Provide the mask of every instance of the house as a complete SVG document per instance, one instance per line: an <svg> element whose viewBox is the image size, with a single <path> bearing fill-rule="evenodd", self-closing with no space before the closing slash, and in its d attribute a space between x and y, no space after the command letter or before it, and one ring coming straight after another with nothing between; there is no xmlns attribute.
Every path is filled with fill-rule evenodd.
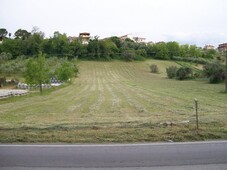
<svg viewBox="0 0 227 170"><path fill-rule="evenodd" d="M216 48L212 45L205 45L204 48L204 50L210 50Z"/></svg>
<svg viewBox="0 0 227 170"><path fill-rule="evenodd" d="M146 38L138 37L133 37L134 41L138 43L145 43Z"/></svg>
<svg viewBox="0 0 227 170"><path fill-rule="evenodd" d="M227 51L227 43L222 43L224 44L219 44L218 49L219 52L223 52Z"/></svg>
<svg viewBox="0 0 227 170"><path fill-rule="evenodd" d="M79 34L79 38L82 44L88 44L90 39L90 33L86 32L81 33Z"/></svg>
<svg viewBox="0 0 227 170"><path fill-rule="evenodd" d="M146 38L138 37L133 37L132 34L125 34L127 35L122 35L124 36L118 37L122 40L120 41L126 41L124 40L129 39L137 43L145 43Z"/></svg>
<svg viewBox="0 0 227 170"><path fill-rule="evenodd" d="M124 35L120 37L119 37L121 41L126 41L124 40L129 39L133 41L134 41L132 34L127 34L125 35Z"/></svg>

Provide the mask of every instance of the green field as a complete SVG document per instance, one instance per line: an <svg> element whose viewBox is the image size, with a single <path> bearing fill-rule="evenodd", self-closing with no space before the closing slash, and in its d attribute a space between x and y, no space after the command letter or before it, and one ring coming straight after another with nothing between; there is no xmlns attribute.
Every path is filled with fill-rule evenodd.
<svg viewBox="0 0 227 170"><path fill-rule="evenodd" d="M176 141L189 141L219 139L227 139L227 95L222 92L224 89L224 84L210 84L205 80L194 80L180 81L167 79L165 71L168 66L178 64L168 61L149 60L142 62L123 62L119 61L107 62L82 61L79 63L80 75L69 85L50 92L41 96L32 94L29 96L0 100L0 143L18 143L22 142L29 143L40 143L44 142L61 143L67 142L74 143L136 142L165 141L171 140ZM194 98L197 98L199 103L199 131L196 130L194 104ZM156 63L159 68L159 74L151 74L149 66Z"/></svg>

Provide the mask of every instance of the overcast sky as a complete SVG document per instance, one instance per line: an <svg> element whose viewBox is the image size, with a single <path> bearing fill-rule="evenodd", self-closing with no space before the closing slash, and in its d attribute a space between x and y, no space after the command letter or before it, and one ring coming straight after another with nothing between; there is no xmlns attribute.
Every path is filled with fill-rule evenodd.
<svg viewBox="0 0 227 170"><path fill-rule="evenodd" d="M221 43L227 42L227 0L0 0L0 28L6 28L9 32L13 33L19 28L31 31L33 26L36 26L45 33L46 37L52 36L55 31L65 33L69 36L78 36L79 32L90 32L92 36L98 35L101 38L116 35L118 36L130 33L135 36L143 37L150 41L156 42L161 41L177 41L182 44L187 43L202 46L206 44L212 44L216 46Z"/></svg>

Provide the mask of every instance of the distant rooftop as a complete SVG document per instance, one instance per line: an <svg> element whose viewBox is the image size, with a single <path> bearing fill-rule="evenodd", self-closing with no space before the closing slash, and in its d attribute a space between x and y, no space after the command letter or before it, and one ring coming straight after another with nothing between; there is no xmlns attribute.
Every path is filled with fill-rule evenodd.
<svg viewBox="0 0 227 170"><path fill-rule="evenodd" d="M78 34L81 36L90 36L90 33L86 32L83 32Z"/></svg>

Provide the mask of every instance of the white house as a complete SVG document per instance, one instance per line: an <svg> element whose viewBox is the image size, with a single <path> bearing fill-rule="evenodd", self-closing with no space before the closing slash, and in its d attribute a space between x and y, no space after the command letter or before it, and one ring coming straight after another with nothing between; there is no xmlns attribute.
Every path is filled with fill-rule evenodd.
<svg viewBox="0 0 227 170"><path fill-rule="evenodd" d="M210 50L216 48L212 45L205 45L204 48L206 50Z"/></svg>
<svg viewBox="0 0 227 170"><path fill-rule="evenodd" d="M138 43L145 43L146 38L138 37L133 37L134 41Z"/></svg>
<svg viewBox="0 0 227 170"><path fill-rule="evenodd" d="M82 44L88 44L90 39L90 33L84 32L79 34L79 38Z"/></svg>
<svg viewBox="0 0 227 170"><path fill-rule="evenodd" d="M131 34L128 34L124 35L120 37L119 37L122 41L126 41L124 40L129 39L135 42L140 43L145 43L146 38L138 37L133 37L133 35Z"/></svg>
<svg viewBox="0 0 227 170"><path fill-rule="evenodd" d="M129 39L133 41L134 41L132 34L128 34L118 37L123 41L127 40L125 39Z"/></svg>

